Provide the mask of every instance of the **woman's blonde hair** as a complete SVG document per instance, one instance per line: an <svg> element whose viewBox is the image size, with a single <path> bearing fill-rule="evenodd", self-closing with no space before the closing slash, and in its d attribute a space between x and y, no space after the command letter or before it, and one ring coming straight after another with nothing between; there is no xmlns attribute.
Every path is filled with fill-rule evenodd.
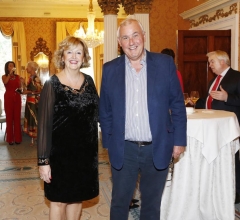
<svg viewBox="0 0 240 220"><path fill-rule="evenodd" d="M78 45L82 45L84 54L83 53L84 60L80 68L82 68L89 67L90 65L89 61L92 59L90 58L88 48L85 42L80 38L79 38L72 36L67 36L63 41L59 43L58 48L59 49L55 51L53 61L56 67L56 68L63 69L65 68L65 64L63 60L62 59L64 52L65 51L71 48L74 48L78 46Z"/></svg>

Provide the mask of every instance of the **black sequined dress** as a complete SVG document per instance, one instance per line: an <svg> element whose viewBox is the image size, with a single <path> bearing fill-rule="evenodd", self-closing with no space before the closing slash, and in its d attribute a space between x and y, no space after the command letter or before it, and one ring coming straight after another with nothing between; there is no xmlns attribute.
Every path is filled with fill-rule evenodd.
<svg viewBox="0 0 240 220"><path fill-rule="evenodd" d="M49 184L44 181L44 187L45 195L50 201L70 203L88 200L98 196L99 192L98 171L98 130L97 126L98 118L98 95L92 78L84 73L85 80L79 90L74 90L62 84L55 74L45 84L40 96L38 119L38 165L42 165L50 163L52 180Z"/></svg>

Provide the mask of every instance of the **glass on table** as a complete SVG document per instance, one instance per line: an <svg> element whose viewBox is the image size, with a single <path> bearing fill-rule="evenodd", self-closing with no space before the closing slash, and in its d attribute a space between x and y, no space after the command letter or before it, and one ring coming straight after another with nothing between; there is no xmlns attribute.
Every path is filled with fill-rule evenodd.
<svg viewBox="0 0 240 220"><path fill-rule="evenodd" d="M196 103L199 98L199 92L197 91L191 91L190 96L191 101L194 103L194 109L195 107Z"/></svg>
<svg viewBox="0 0 240 220"><path fill-rule="evenodd" d="M189 101L189 97L188 93L183 93L184 98L185 106L187 105Z"/></svg>

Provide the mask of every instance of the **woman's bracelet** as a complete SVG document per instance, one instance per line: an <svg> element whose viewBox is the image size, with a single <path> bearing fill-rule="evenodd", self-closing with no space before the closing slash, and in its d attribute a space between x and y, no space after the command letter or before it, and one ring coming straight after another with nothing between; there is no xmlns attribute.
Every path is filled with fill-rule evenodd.
<svg viewBox="0 0 240 220"><path fill-rule="evenodd" d="M44 159L40 159L39 157L38 162L38 166L49 165L50 163L49 158Z"/></svg>

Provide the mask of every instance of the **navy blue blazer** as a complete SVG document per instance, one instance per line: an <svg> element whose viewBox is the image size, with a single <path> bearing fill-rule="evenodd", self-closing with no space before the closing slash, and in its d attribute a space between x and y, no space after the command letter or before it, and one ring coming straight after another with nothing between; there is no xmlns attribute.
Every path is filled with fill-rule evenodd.
<svg viewBox="0 0 240 220"><path fill-rule="evenodd" d="M147 91L148 107L150 128L152 136L153 153L153 160L154 164L157 169L164 169L168 167L172 154L174 146L186 146L186 125L187 121L186 116L186 111L184 103L183 96L179 81L176 72L176 67L172 58L166 55L158 53L147 52L146 51L147 74ZM121 169L123 165L124 154L125 128L125 112L126 108L125 99L125 55L104 64L103 69L102 81L100 95L99 117L102 136L103 147L108 149L109 158L112 166L117 169Z"/></svg>

